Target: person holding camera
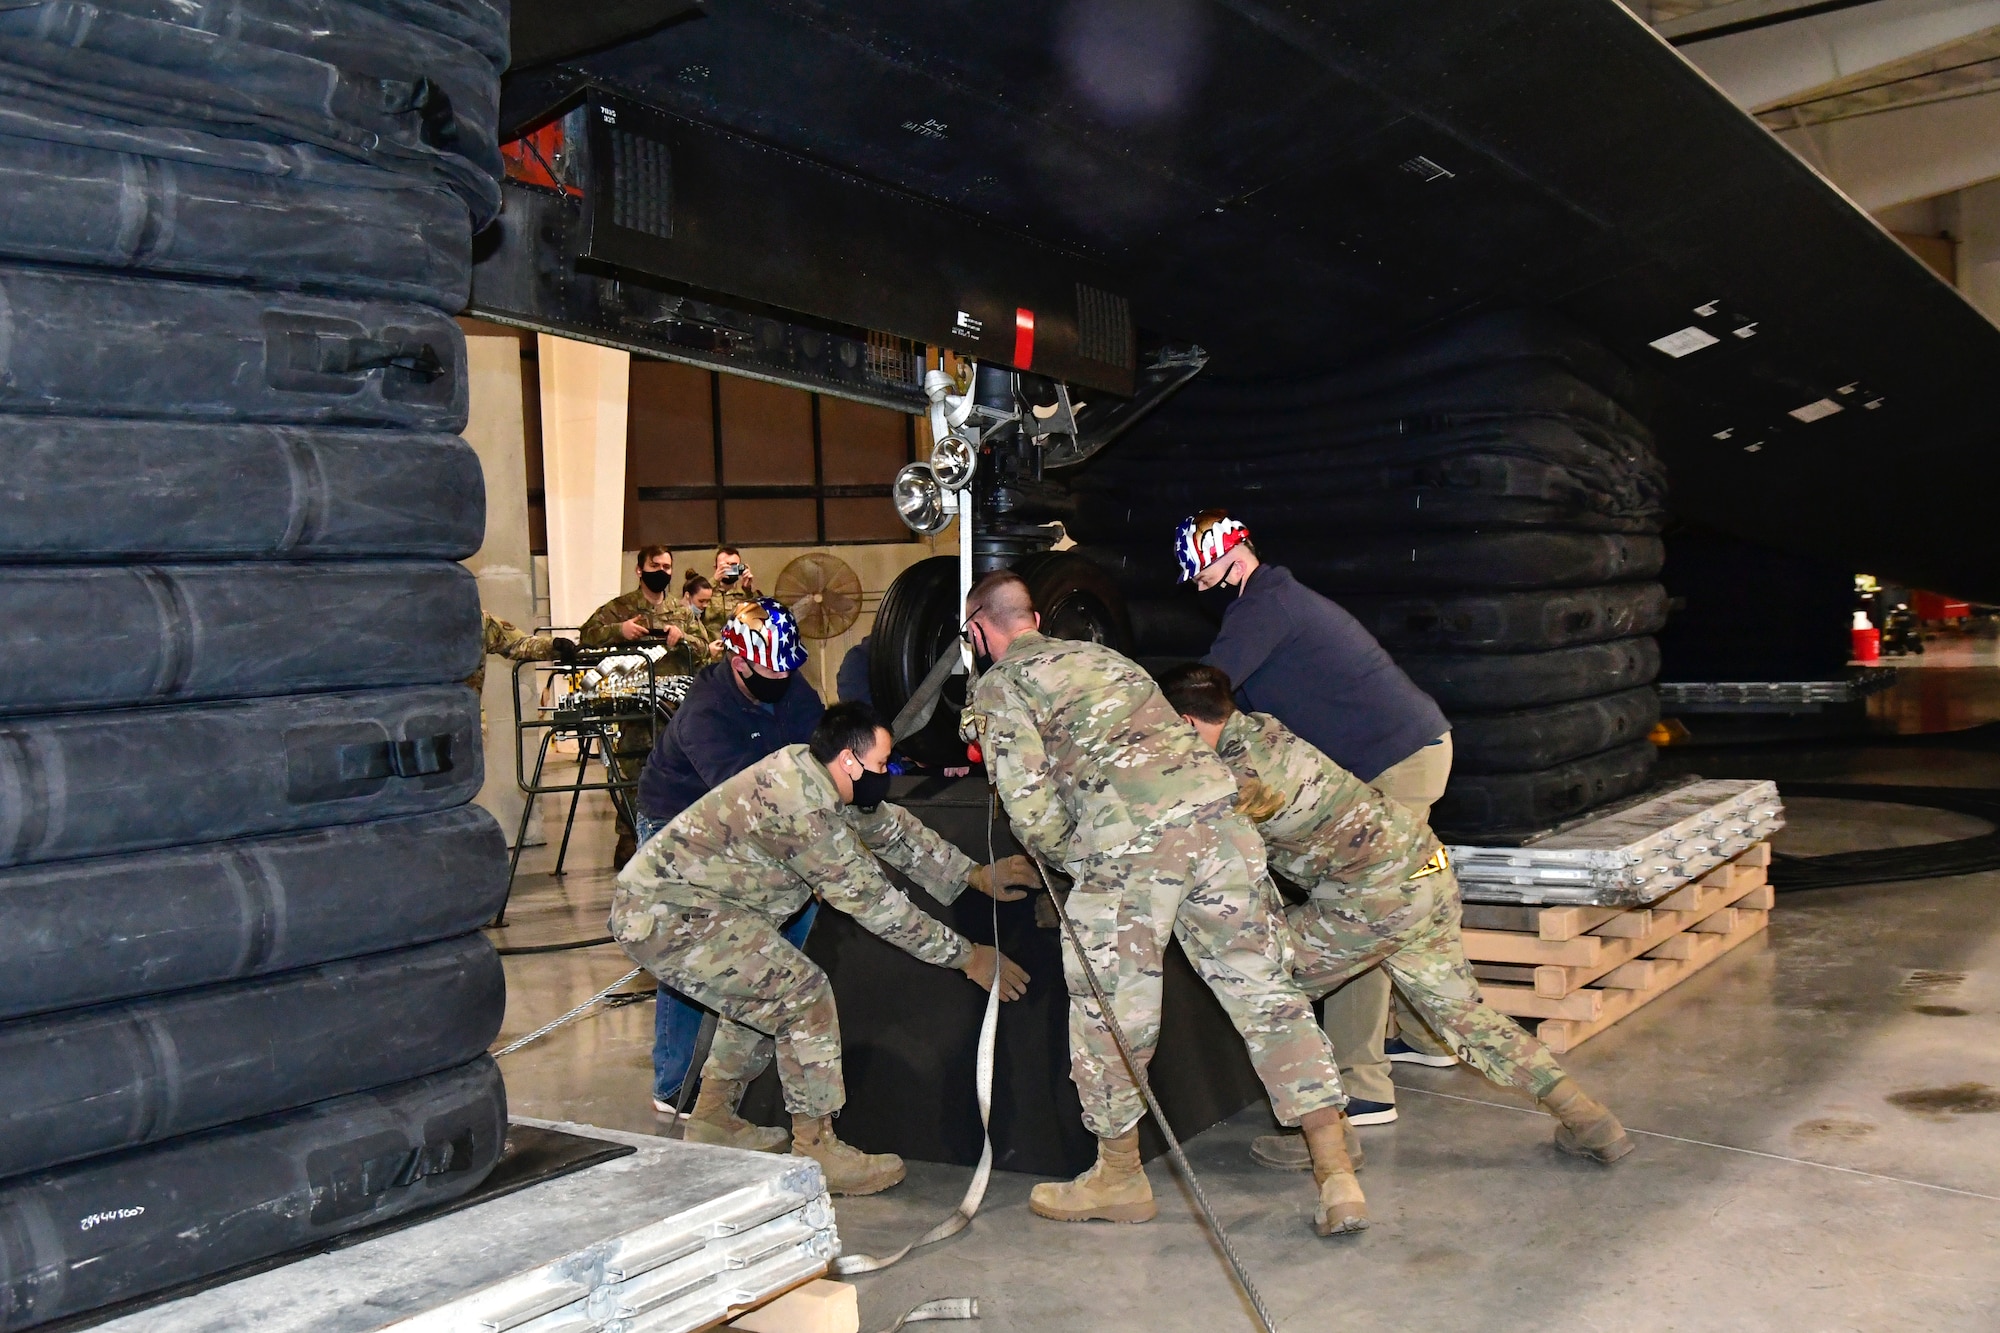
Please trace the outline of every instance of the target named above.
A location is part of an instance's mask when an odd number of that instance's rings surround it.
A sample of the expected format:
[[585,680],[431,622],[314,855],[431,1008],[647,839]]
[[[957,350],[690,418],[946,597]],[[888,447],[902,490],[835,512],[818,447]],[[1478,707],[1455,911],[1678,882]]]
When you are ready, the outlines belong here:
[[723,545],[716,550],[712,582],[716,591],[703,615],[704,623],[713,635],[717,634],[739,607],[760,597],[753,572],[746,566],[738,547]]

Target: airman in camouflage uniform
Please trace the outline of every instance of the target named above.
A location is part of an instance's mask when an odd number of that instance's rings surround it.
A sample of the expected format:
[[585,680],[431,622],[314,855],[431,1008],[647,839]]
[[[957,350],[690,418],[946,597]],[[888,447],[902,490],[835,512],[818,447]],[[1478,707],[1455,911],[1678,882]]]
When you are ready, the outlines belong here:
[[[691,676],[713,659],[709,648],[715,637],[698,612],[667,591],[652,593],[643,584],[600,606],[585,622],[578,635],[583,646],[594,648],[642,643],[645,639],[627,640],[620,626],[637,619],[645,631],[678,636],[654,665],[656,677]],[[627,808],[636,795],[636,784],[657,736],[651,721],[620,722],[611,757],[621,781],[630,784],[627,798],[613,801],[617,836],[613,867],[625,866],[637,846],[637,836]],[[665,571],[670,585],[672,557],[664,546],[646,546],[639,551],[638,570],[642,579]]]
[[[794,1147],[820,1159],[836,1193],[873,1193],[903,1178],[902,1163],[892,1155],[861,1155],[832,1137],[830,1118],[844,1103],[840,1035],[833,994],[825,973],[781,936],[781,928],[815,893],[882,939],[927,962],[977,974],[994,966],[992,949],[975,945],[917,907],[885,878],[875,861],[878,856],[948,905],[970,884],[980,887],[1032,879],[1032,869],[1018,857],[993,870],[975,863],[899,807],[884,801],[870,810],[848,805],[831,772],[805,745],[791,745],[760,761],[696,801],[647,842],[618,877],[610,918],[611,933],[628,954],[666,985],[722,1015],[702,1075],[702,1097],[688,1123],[689,1138],[773,1151],[784,1143],[735,1116],[741,1092],[771,1061],[773,1041],[786,1108],[794,1115]],[[1002,960],[1002,994],[1017,993],[1026,976]],[[881,760],[887,757],[887,732],[882,732]]]
[[[1164,947],[1171,933],[1235,1024],[1282,1122],[1321,1127],[1338,1149],[1345,1138],[1337,1066],[1304,996],[1290,979],[1291,949],[1258,837],[1234,809],[1236,782],[1167,703],[1143,668],[1101,644],[1045,638],[1018,577],[1002,574],[983,580],[968,600],[968,632],[977,651],[1000,656],[976,681],[962,725],[979,746],[1019,842],[1045,863],[1060,865],[1075,881],[1065,907],[1136,1061],[1149,1062],[1159,1035]],[[1066,938],[1072,1068],[1086,1124],[1100,1140],[1099,1163],[1077,1181],[1036,1186],[1030,1208],[1056,1220],[1144,1221],[1155,1214],[1150,1188],[1138,1164],[1137,1127],[1144,1105]]]
[[701,618],[705,630],[711,637],[716,636],[739,607],[746,603],[758,600],[758,594],[747,592],[739,588],[718,588]]
[[[1467,1063],[1496,1082],[1521,1088],[1545,1103],[1569,1107],[1557,1144],[1609,1162],[1630,1149],[1630,1142],[1609,1112],[1576,1091],[1551,1053],[1513,1021],[1484,1003],[1461,940],[1461,896],[1444,848],[1423,821],[1343,769],[1269,715],[1235,710],[1226,676],[1214,667],[1191,665],[1171,671],[1163,682],[1165,692],[1241,784],[1243,806],[1255,821],[1273,870],[1308,890],[1310,898],[1285,914],[1296,935],[1294,977],[1315,1001],[1372,966],[1382,965],[1411,1005]],[[1275,1137],[1259,1140],[1253,1154],[1270,1166],[1307,1166],[1297,1144]]]
[[576,645],[567,640],[560,640],[548,635],[529,635],[509,622],[482,611],[483,633],[482,659],[479,667],[465,682],[476,692],[482,691],[485,677],[485,657],[498,656],[515,661],[539,661],[554,660],[560,656],[564,645],[573,650]]
[[659,676],[691,675],[712,660],[708,648],[714,637],[699,613],[671,593],[662,594],[658,603],[650,601],[644,588],[636,588],[604,604],[591,615],[580,631],[579,640],[586,647],[617,646],[626,642],[618,629],[626,620],[640,619],[649,632],[665,633],[669,628],[679,629],[683,637],[660,658],[656,669]]
[[725,582],[726,566],[741,563],[741,553],[731,547],[719,547],[711,580],[715,593],[703,616],[711,637],[716,636],[742,604],[756,600],[764,594],[756,589],[754,575],[748,571],[736,580]]

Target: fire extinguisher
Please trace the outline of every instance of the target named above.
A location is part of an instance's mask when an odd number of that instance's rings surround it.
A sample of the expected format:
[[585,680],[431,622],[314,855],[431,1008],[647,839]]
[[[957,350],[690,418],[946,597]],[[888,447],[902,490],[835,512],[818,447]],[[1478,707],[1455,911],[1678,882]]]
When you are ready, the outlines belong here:
[[1872,663],[1880,660],[1881,632],[1870,621],[1865,611],[1857,610],[1853,614],[1851,636],[1853,660],[1864,663]]

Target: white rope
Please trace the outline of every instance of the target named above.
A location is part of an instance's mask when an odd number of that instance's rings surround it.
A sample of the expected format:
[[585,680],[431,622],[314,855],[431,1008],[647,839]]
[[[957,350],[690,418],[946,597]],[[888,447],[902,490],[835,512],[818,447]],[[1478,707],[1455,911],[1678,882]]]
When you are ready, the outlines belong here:
[[[888,1256],[844,1255],[836,1260],[832,1271],[846,1277],[876,1271],[897,1263],[914,1250],[950,1238],[968,1226],[981,1205],[990,1180],[993,1153],[990,1131],[990,1121],[1003,957],[1000,952],[998,897],[993,902],[994,972],[978,1040],[975,1081],[976,1098],[982,1125],[982,1152],[975,1172],[961,1201],[950,1215],[908,1244]],[[927,1313],[921,1319],[976,1319],[976,1302],[970,1298],[953,1298],[917,1307],[920,1312],[933,1306],[959,1308],[961,1303],[968,1313]],[[989,807],[988,835],[989,845],[988,870],[990,883],[996,890],[1000,887],[991,847],[993,812]],[[918,1322],[917,1310],[897,1322]]]
[[952,1297],[933,1300],[916,1305],[882,1333],[897,1333],[907,1324],[937,1320],[975,1320],[979,1318],[978,1304],[976,1298],[962,1297]]

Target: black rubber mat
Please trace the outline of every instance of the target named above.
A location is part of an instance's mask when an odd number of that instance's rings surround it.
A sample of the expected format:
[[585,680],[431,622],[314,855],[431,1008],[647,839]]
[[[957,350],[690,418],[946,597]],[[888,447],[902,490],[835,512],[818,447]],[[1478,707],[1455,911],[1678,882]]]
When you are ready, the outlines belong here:
[[636,1153],[632,1146],[534,1126],[510,1123],[501,1158],[478,1190],[432,1209],[415,1212],[326,1242],[289,1251],[150,1295],[40,1326],[36,1333],[63,1333],[96,1327],[112,1320],[315,1256],[349,1247],[514,1193],[532,1186]]
[[1774,855],[1769,874],[1773,889],[1783,892],[1935,878],[2000,870],[2000,789],[1956,788],[1930,786],[1791,782],[1779,782],[1781,796],[1824,798],[1891,803],[1946,810],[1982,818],[1996,826],[1992,832],[1968,838],[1915,846],[1869,849],[1811,857]]

